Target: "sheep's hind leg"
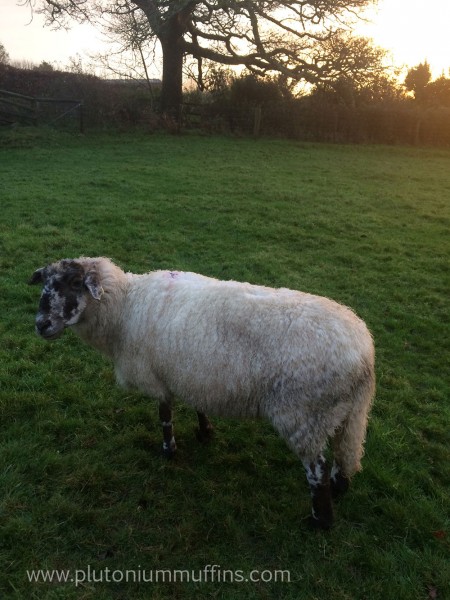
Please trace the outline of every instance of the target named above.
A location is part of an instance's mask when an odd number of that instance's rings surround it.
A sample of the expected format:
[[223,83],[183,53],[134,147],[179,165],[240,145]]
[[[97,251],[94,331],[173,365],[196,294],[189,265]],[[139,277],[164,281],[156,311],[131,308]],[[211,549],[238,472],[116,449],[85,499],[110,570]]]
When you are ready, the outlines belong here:
[[205,443],[210,441],[212,438],[214,433],[214,429],[208,418],[204,413],[197,411],[198,422],[199,426],[197,430],[196,429],[196,434],[198,441]]
[[330,480],[331,496],[332,494],[333,499],[337,499],[337,498],[348,490],[350,483],[349,478],[344,475],[342,471],[341,467],[338,462],[334,461],[331,471]]
[[172,410],[171,405],[169,401],[162,401],[159,406],[159,417],[162,425],[163,435],[163,455],[167,458],[172,458],[176,451],[176,444],[175,439],[173,433],[172,414]]
[[303,461],[310,489],[312,501],[312,513],[310,521],[312,526],[316,528],[329,529],[333,522],[333,512],[331,498],[330,479],[328,470],[325,459],[321,453],[313,462],[307,461]]

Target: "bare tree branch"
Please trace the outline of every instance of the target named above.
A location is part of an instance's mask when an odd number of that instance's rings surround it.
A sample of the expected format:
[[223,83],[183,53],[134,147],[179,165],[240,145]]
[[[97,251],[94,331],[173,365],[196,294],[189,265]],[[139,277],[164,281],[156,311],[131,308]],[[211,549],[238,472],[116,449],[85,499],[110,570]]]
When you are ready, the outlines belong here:
[[[351,43],[351,38],[342,34],[360,14],[362,10],[377,0],[286,0],[282,1],[248,0],[24,0],[25,4],[45,15],[49,24],[67,26],[71,19],[81,22],[88,21],[105,26],[124,40],[125,46],[135,51],[144,60],[141,50],[145,38],[159,40],[163,53],[163,95],[170,92],[174,97],[172,104],[180,101],[181,76],[183,56],[191,55],[197,59],[199,70],[198,81],[202,80],[202,59],[230,66],[244,66],[260,74],[277,71],[286,77],[313,82],[351,74],[363,69],[370,69],[371,62],[376,63],[380,59],[367,45]],[[170,80],[172,85],[166,86],[164,82]],[[113,25],[108,19],[114,19]]]

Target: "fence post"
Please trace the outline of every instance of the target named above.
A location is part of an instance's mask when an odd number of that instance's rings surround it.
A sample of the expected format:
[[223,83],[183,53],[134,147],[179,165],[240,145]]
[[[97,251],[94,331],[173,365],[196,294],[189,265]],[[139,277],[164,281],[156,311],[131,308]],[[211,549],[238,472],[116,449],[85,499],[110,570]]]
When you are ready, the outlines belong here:
[[37,99],[33,99],[32,104],[32,122],[34,126],[38,126],[38,120],[39,106],[39,102]]
[[253,133],[254,137],[259,137],[260,131],[261,121],[262,111],[261,106],[257,106],[256,108],[255,106],[254,117],[254,124]]
[[79,106],[79,115],[80,133],[83,134],[84,134],[84,118],[83,103],[84,102],[80,101]]

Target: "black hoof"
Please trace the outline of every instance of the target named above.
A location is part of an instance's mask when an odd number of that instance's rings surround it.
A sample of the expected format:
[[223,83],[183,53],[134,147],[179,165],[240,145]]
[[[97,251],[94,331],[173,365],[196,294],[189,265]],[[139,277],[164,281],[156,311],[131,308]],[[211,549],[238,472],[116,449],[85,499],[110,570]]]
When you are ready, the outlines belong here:
[[175,456],[177,448],[175,447],[177,446],[172,446],[168,447],[163,447],[162,451],[163,457],[167,459],[171,459]]
[[309,520],[309,524],[312,529],[319,530],[319,529],[324,530],[328,530],[332,527],[333,523],[333,516],[328,516],[317,518],[310,514]]
[[205,444],[210,442],[214,437],[214,428],[212,427],[208,427],[207,429],[203,429],[197,428],[195,431],[196,439],[197,437],[198,442],[203,443]]
[[334,476],[334,477],[330,479],[330,484],[332,499],[336,499],[343,494],[348,491],[350,484],[350,480],[346,477],[339,473]]

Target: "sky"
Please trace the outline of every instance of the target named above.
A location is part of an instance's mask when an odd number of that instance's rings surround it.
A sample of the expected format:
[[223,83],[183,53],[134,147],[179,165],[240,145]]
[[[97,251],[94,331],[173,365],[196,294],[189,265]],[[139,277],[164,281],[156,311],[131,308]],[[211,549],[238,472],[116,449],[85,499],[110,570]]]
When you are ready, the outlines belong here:
[[376,44],[390,51],[395,65],[410,67],[415,66],[426,60],[430,65],[434,77],[440,76],[443,72],[449,77],[450,61],[450,0],[379,0],[378,9],[373,12],[373,24],[361,25],[360,30],[362,34],[373,39]]
[[[358,33],[372,38],[374,43],[389,50],[393,65],[411,67],[428,60],[435,78],[444,72],[448,77],[450,66],[450,0],[379,0],[377,9],[370,12],[371,23],[363,24],[358,27]],[[101,34],[89,25],[75,26],[69,31],[56,31],[44,26],[44,18],[35,14],[32,20],[29,7],[18,5],[18,0],[0,0],[0,41],[8,53],[12,61],[30,61],[36,64],[46,61],[60,68],[70,64],[70,59],[79,56],[83,63],[89,63],[89,56],[106,49]]]

